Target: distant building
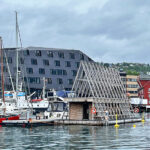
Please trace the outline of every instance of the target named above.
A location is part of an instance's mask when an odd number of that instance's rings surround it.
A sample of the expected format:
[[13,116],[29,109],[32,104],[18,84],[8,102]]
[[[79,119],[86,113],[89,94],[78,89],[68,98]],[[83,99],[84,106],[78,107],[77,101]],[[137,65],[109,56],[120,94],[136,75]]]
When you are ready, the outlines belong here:
[[[35,47],[28,47],[19,50],[19,64],[20,76],[23,77],[24,83],[25,83],[24,87],[29,87],[30,91],[30,92],[37,91],[40,93],[43,87],[43,77],[45,77],[46,81],[46,90],[52,89],[59,90],[71,90],[77,71],[81,60],[88,61],[93,61],[92,59],[85,54],[79,50],[51,48]],[[7,56],[7,61],[5,57],[4,58],[4,63],[5,85],[5,90],[12,90],[12,86],[9,77],[9,71],[7,66],[6,63],[8,61],[9,66],[11,74],[13,79],[14,85],[17,83],[15,83],[16,75],[16,48],[5,48],[4,50]]]
[[139,97],[143,99],[147,99],[148,100],[147,104],[150,105],[150,75],[140,75],[138,82],[139,83],[139,87],[138,91]]
[[126,76],[127,84],[126,82],[127,86],[126,84],[127,88],[127,94],[128,92],[131,98],[135,97],[133,98],[137,97],[138,97],[138,88],[139,86],[137,81],[138,77],[139,76],[133,75],[128,75]]

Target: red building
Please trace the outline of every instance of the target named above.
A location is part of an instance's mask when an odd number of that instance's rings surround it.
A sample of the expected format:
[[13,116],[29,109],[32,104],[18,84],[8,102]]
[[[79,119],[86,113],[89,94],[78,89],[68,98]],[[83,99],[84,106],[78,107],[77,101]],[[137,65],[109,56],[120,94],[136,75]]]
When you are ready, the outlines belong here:
[[150,75],[140,75],[139,80],[138,78],[138,83],[140,88],[138,89],[138,93],[139,97],[143,99],[147,99],[147,104],[150,105]]

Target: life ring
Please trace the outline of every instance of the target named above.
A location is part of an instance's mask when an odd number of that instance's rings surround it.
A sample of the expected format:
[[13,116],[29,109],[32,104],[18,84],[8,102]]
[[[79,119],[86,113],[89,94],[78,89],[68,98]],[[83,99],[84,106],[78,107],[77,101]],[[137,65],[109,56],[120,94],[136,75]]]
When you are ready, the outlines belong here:
[[139,113],[139,108],[134,108],[134,112],[137,113]]
[[92,114],[96,114],[96,108],[94,107],[92,107],[91,112]]

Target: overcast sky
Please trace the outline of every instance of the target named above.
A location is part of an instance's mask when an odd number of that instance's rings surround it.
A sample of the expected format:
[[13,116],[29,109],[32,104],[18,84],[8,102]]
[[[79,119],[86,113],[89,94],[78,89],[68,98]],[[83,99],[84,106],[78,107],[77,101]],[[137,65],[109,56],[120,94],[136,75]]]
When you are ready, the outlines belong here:
[[18,20],[22,39],[23,47],[34,46],[39,46],[53,48],[57,48],[78,49],[85,53],[89,56],[96,61],[102,62],[111,62],[115,63],[120,62],[131,62],[150,63],[150,0],[81,0],[0,0],[0,36],[2,36],[5,47],[15,47],[15,15],[14,10],[18,10]]

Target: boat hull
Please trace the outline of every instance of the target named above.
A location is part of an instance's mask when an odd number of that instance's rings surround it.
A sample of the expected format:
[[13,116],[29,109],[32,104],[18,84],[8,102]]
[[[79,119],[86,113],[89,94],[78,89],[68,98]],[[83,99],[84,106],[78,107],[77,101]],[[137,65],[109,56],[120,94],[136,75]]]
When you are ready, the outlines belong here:
[[1,124],[3,120],[19,120],[20,119],[20,115],[15,115],[17,116],[9,116],[0,118],[0,124]]

